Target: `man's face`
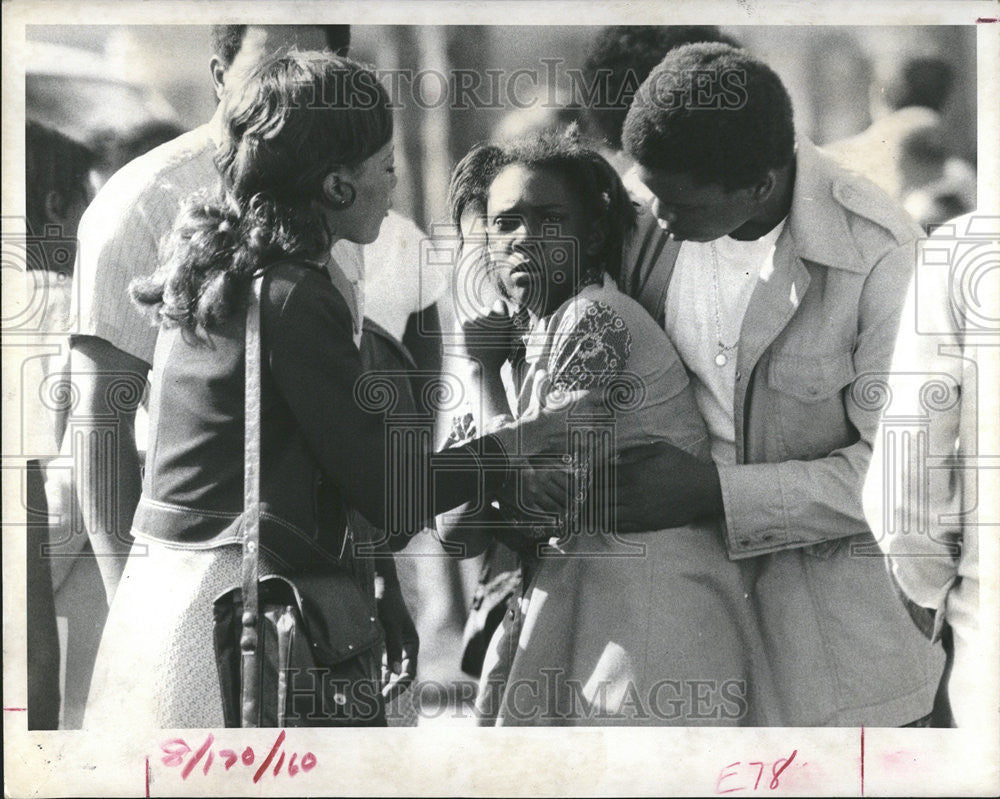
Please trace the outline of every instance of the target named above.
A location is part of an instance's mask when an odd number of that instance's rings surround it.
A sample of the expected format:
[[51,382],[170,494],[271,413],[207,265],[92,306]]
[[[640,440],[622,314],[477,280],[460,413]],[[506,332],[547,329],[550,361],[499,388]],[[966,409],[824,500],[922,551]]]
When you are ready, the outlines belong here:
[[292,49],[316,51],[326,50],[328,46],[323,28],[316,26],[294,26],[290,25],[258,26],[247,26],[239,51],[235,56],[231,65],[225,69],[222,84],[217,86],[217,93],[221,99],[223,93],[235,91],[242,87],[253,70],[269,57],[286,53]]
[[729,190],[717,184],[698,183],[690,175],[649,168],[640,164],[637,168],[637,176],[656,197],[650,206],[661,227],[677,240],[711,241],[732,233],[749,221],[755,212],[754,187]]

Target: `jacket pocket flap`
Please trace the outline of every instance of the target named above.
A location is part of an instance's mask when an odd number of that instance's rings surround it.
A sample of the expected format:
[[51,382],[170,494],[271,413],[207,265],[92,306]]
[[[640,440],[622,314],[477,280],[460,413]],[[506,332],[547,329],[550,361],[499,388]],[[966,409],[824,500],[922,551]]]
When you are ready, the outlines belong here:
[[351,574],[338,570],[325,574],[296,575],[293,581],[284,577],[267,578],[285,581],[294,591],[310,643],[320,664],[332,665],[356,656],[381,642],[382,632],[373,612]]
[[[343,571],[321,574],[297,575],[293,579],[277,575],[267,575],[260,579],[260,606],[269,602],[293,603],[298,609],[317,663],[321,665],[334,665],[364,652],[382,641],[382,631],[359,588],[351,575]],[[215,600],[217,617],[227,602],[242,607],[240,599],[241,587],[236,586],[221,593]]]
[[852,355],[849,351],[825,355],[809,356],[776,353],[772,355],[769,366],[768,378],[770,385],[779,391],[789,395],[802,402],[811,403],[828,399],[837,394],[855,378]]

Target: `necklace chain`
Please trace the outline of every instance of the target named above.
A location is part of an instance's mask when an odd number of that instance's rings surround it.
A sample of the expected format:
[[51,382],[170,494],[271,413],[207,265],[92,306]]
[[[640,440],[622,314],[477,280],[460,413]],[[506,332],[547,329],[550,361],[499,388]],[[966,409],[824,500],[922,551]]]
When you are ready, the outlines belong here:
[[715,309],[715,320],[716,334],[719,350],[715,360],[719,366],[724,366],[727,361],[726,354],[735,350],[739,340],[739,333],[734,343],[727,345],[722,339],[719,277],[719,261],[715,241],[711,241],[710,245],[713,261],[713,285]]

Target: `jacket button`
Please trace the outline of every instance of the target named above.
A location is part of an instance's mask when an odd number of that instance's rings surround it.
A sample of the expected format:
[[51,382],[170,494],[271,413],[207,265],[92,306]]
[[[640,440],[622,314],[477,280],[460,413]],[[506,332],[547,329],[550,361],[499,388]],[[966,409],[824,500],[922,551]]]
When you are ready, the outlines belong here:
[[819,390],[817,386],[810,386],[808,389],[808,393],[813,396],[817,395],[819,392]]
[[742,375],[741,371],[737,370],[735,374],[735,377],[736,381],[740,381],[742,377]]

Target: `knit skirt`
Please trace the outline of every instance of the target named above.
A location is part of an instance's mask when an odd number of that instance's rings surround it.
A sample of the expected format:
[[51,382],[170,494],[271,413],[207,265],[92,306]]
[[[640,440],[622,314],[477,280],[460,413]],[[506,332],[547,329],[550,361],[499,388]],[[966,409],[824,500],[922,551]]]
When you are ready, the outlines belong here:
[[[178,549],[144,539],[134,545],[108,616],[97,657],[83,727],[106,730],[109,725],[142,729],[181,728],[218,728],[224,726],[223,703],[214,649],[214,599],[241,582],[242,553],[236,545],[203,550]],[[378,647],[337,666],[339,676],[377,683],[379,674]],[[262,552],[260,563],[261,574],[280,573]]]

